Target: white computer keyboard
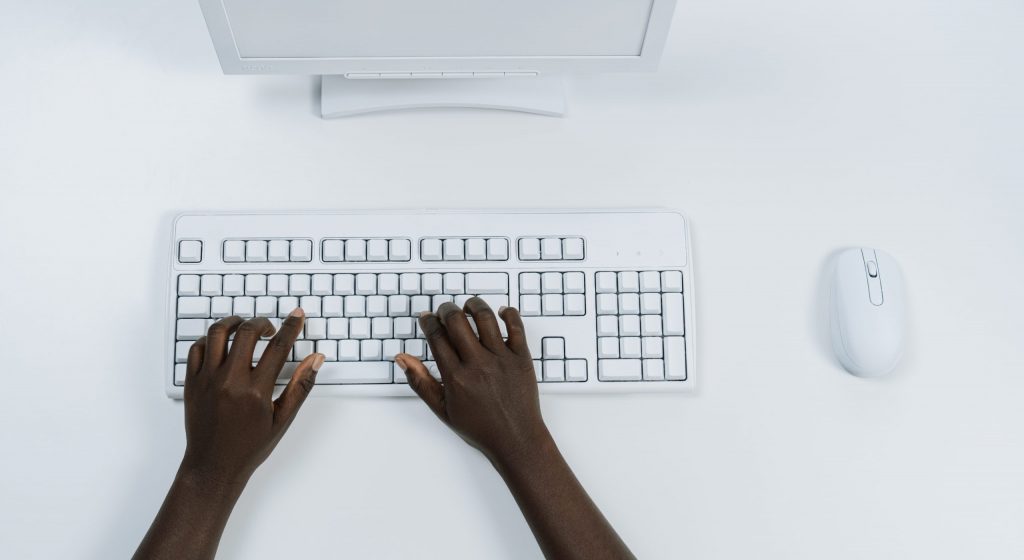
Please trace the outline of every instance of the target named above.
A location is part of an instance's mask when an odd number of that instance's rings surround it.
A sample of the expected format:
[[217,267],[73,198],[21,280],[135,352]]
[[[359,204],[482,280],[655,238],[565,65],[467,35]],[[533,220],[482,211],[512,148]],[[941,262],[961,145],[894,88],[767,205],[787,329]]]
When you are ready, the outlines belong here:
[[[328,357],[318,375],[316,395],[412,396],[403,372],[391,360],[402,351],[425,359],[434,376],[438,373],[415,317],[450,300],[460,305],[476,294],[494,306],[517,306],[523,316],[541,392],[686,391],[694,386],[694,290],[687,224],[682,215],[668,211],[571,211],[435,211],[376,213],[181,214],[173,224],[171,256],[166,387],[169,397],[182,398],[187,349],[217,318],[264,316],[276,324],[298,305],[307,316],[304,332],[293,351],[295,361],[317,350]],[[291,361],[278,383],[283,383],[296,365]]]

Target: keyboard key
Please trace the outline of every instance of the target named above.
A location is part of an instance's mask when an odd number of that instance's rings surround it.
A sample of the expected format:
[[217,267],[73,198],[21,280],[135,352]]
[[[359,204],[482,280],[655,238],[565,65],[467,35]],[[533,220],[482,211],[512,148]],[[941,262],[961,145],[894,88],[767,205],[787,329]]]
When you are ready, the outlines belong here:
[[388,314],[388,299],[386,296],[376,295],[366,297],[366,315],[369,317],[386,317]]
[[402,340],[390,339],[388,340],[384,340],[382,344],[382,358],[387,361],[393,361],[397,354],[402,352]]
[[598,361],[598,376],[600,381],[637,381],[641,380],[642,374],[642,367],[641,360],[637,359],[604,359]]
[[423,313],[432,311],[431,304],[431,296],[421,295],[419,296],[413,296],[411,299],[411,315],[418,318]]
[[558,337],[547,337],[542,340],[542,359],[565,359],[565,342],[564,338]]
[[565,380],[565,360],[544,360],[543,365],[543,379],[547,382],[557,382]]
[[216,318],[222,318],[230,316],[232,314],[233,306],[232,298],[224,296],[219,296],[211,298],[211,317]]
[[610,358],[619,358],[619,339],[614,337],[602,337],[598,339],[598,357],[603,359]]
[[642,358],[662,358],[662,337],[644,337],[642,340]]
[[465,275],[465,292],[478,295],[485,294],[508,294],[508,275],[504,273],[469,273]]
[[545,272],[541,274],[541,283],[542,293],[546,294],[553,293],[559,294],[562,293],[562,274],[558,272]]
[[244,295],[244,276],[240,275],[227,275],[223,277],[223,294],[226,296],[240,296]]
[[645,293],[652,292],[660,292],[660,274],[655,271],[645,271],[640,273],[640,291]]
[[322,249],[322,259],[326,262],[340,262],[344,261],[344,244],[342,240],[336,239],[323,240]]
[[585,294],[585,287],[584,274],[581,272],[567,272],[563,274],[563,292],[567,294]]
[[240,240],[230,240],[223,243],[223,261],[231,263],[236,262],[244,262],[245,258],[245,242]]
[[602,293],[597,295],[596,299],[597,303],[597,313],[600,315],[614,315],[618,313],[617,295],[609,293]]
[[252,296],[259,296],[266,295],[266,276],[261,274],[249,274],[245,276],[245,295]]
[[365,384],[390,383],[392,379],[392,363],[383,361],[355,363],[338,361],[340,362],[325,363],[321,368],[317,376],[317,384]]
[[580,316],[585,314],[585,297],[581,294],[570,294],[564,296],[564,314],[568,316]]
[[618,292],[639,292],[639,276],[637,272],[633,271],[622,271],[618,273]]
[[393,363],[393,368],[394,384],[404,384],[408,383],[407,377],[405,373],[397,363]]
[[487,260],[498,261],[503,261],[508,260],[508,240],[500,238],[487,239]]
[[348,338],[348,319],[344,318],[329,318],[327,321],[327,337],[330,339],[341,339]]
[[320,318],[306,318],[304,326],[304,338],[310,340],[321,340],[327,338],[327,334],[326,319]]
[[365,296],[346,296],[344,299],[344,313],[346,317],[364,317],[366,314],[366,301]]
[[206,334],[207,326],[207,319],[178,319],[176,326],[176,336],[177,340],[196,340]]
[[180,386],[184,384],[187,368],[187,364],[178,364],[174,366],[174,384]]
[[420,252],[420,258],[424,261],[438,261],[442,260],[443,254],[443,246],[440,239],[430,238],[432,239],[424,239],[421,241]]
[[392,326],[392,319],[388,317],[374,317],[371,322],[371,337],[377,339],[389,339],[393,337]]
[[272,296],[261,296],[256,298],[255,313],[257,317],[277,317],[278,305],[277,298]]
[[311,295],[310,276],[306,274],[291,274],[289,280],[289,295],[297,296]]
[[584,243],[582,238],[574,237],[562,239],[562,252],[564,260],[584,260]]
[[175,343],[175,363],[187,363],[187,357],[193,342],[189,341],[180,341]]
[[325,362],[336,362],[338,359],[338,343],[334,340],[320,340],[316,342],[316,351],[325,356]]
[[561,294],[547,294],[543,296],[542,303],[542,314],[546,316],[559,316],[563,315],[563,300]]
[[404,347],[404,352],[422,360],[426,358],[426,341],[419,339],[412,339],[408,340],[405,340]]
[[477,261],[486,260],[487,256],[487,243],[485,239],[481,238],[467,239],[465,244],[466,254],[466,260]]
[[280,274],[272,274],[267,276],[267,295],[276,296],[281,296],[288,295],[289,289],[289,279],[288,275]]
[[400,277],[400,282],[399,293],[407,295],[415,295],[420,293],[420,278],[419,274],[413,273],[403,273]]
[[414,319],[410,317],[400,317],[393,320],[393,328],[394,336],[399,339],[409,339],[415,337],[416,324]]
[[613,272],[598,272],[596,275],[596,291],[599,293],[613,293],[617,292],[617,285],[616,274]]
[[641,345],[641,339],[638,337],[624,337],[619,339],[620,343],[620,358],[640,358],[642,354]]
[[315,351],[315,345],[314,341],[304,340],[297,340],[293,347],[292,357],[295,362],[300,362]]
[[599,337],[611,337],[618,336],[618,318],[613,315],[601,315],[597,317],[597,333]]
[[541,255],[540,242],[539,238],[521,238],[519,241],[519,256],[520,260],[540,260]]
[[644,359],[642,364],[643,374],[643,379],[651,381],[656,380],[662,380],[665,378],[664,373],[664,362],[660,359]]
[[389,273],[385,273],[377,275],[377,293],[381,295],[393,295],[399,293],[399,277],[397,274]]
[[354,295],[355,291],[354,276],[351,274],[334,274],[334,280],[333,291],[334,295],[342,295],[340,296]]
[[360,360],[364,362],[371,361],[378,361],[382,360],[382,342],[378,340],[369,339],[371,340],[362,340],[360,343]]
[[537,273],[521,273],[519,276],[519,288],[520,294],[541,294],[541,276]]
[[[356,340],[338,340],[338,360],[342,362],[354,362],[359,360],[360,352],[360,341]],[[320,370],[322,373],[323,369]]]
[[366,241],[361,239],[350,239],[345,241],[345,262],[361,262],[366,261]]
[[524,316],[541,316],[541,303],[540,296],[536,295],[524,295],[520,297],[520,313]]
[[435,295],[443,293],[443,283],[441,274],[435,273],[424,273],[421,278],[422,293],[426,295]]
[[683,284],[682,273],[679,271],[665,271],[661,273],[661,289],[665,292],[683,292]]
[[351,318],[349,321],[349,338],[354,339],[367,339],[371,338],[371,319],[367,318]]
[[243,318],[251,318],[255,316],[255,299],[252,297],[246,296],[244,297],[236,297],[233,301],[233,314]]
[[683,298],[681,293],[664,293],[662,297],[663,331],[666,336],[681,336],[685,335],[684,328],[684,319]]
[[410,300],[409,296],[403,295],[392,295],[388,297],[388,315],[392,317],[399,317],[408,316],[410,313]]
[[246,242],[245,257],[246,262],[266,262],[268,258],[267,255],[267,242],[262,240],[251,240]]
[[307,318],[308,317],[321,317],[321,305],[322,299],[318,296],[301,296],[299,305],[303,310]]
[[222,281],[221,276],[213,274],[206,274],[201,276],[201,286],[200,293],[204,296],[221,296],[221,291]]
[[443,242],[443,260],[448,261],[461,261],[465,259],[465,251],[463,239],[445,239]]
[[620,336],[640,336],[641,332],[640,317],[635,315],[618,316],[619,324],[619,332]]
[[326,296],[322,298],[322,317],[344,317],[343,300],[342,296]]
[[294,296],[278,297],[278,311],[277,316],[281,318],[285,318],[295,309],[299,306],[299,298]]
[[619,313],[624,314],[639,314],[640,310],[639,295],[635,293],[623,293],[618,296]]
[[328,296],[333,294],[333,277],[329,274],[314,274],[311,278],[311,293],[315,296]]
[[686,366],[685,359],[686,355],[685,344],[685,339],[682,337],[666,337],[664,340],[664,350],[665,378],[669,380],[686,380]]
[[372,295],[377,293],[377,283],[376,274],[364,273],[362,274],[357,274],[355,278],[355,293],[358,295]]
[[200,296],[200,277],[197,275],[182,275],[178,277],[178,284],[177,295],[182,296]]
[[407,239],[393,239],[389,241],[389,261],[405,262],[411,260],[411,242]]
[[286,240],[271,240],[268,244],[268,261],[273,262],[286,262],[289,260],[290,250],[290,243]]
[[389,245],[387,239],[373,239],[368,241],[367,248],[367,261],[380,262],[387,261],[389,257]]
[[543,238],[541,241],[541,258],[544,260],[562,260],[562,241],[558,238]]
[[444,293],[452,295],[466,293],[465,288],[465,283],[464,274],[460,273],[444,273]]
[[642,314],[661,314],[661,296],[656,293],[643,293],[640,297],[640,310]]
[[586,360],[578,359],[566,360],[566,366],[565,377],[566,381],[575,382],[585,382],[587,379],[587,364]]
[[454,298],[452,295],[442,294],[440,295],[433,296],[432,301],[432,310],[435,311],[444,303],[454,302]]
[[641,317],[641,336],[662,336],[662,317],[659,315],[645,315]]

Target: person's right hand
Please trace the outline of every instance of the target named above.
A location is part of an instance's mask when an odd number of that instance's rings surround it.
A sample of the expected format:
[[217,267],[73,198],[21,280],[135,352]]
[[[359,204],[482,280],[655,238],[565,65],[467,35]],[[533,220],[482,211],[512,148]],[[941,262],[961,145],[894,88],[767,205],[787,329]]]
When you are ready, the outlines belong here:
[[[453,303],[446,303],[439,307],[436,314],[426,313],[420,316],[419,321],[441,373],[441,383],[432,377],[423,362],[408,354],[399,354],[395,360],[405,372],[411,387],[438,417],[469,443],[480,450],[493,461],[506,460],[550,438],[540,412],[537,382],[520,315],[516,309],[507,307],[498,310],[509,332],[507,342],[503,340],[494,311],[481,298],[473,297],[465,304],[465,312]],[[475,334],[467,318],[467,313],[474,318],[479,334]]]

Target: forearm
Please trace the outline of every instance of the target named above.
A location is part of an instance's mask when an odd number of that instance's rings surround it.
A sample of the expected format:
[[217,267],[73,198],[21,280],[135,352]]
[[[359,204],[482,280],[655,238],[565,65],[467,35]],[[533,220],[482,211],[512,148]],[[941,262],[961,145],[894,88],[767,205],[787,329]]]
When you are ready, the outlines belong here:
[[231,482],[215,480],[183,465],[179,470],[160,510],[134,556],[135,560],[173,559],[178,560],[202,560],[214,558],[221,536],[231,512],[244,487],[244,482]]
[[628,559],[635,558],[587,494],[562,456],[550,434],[546,432],[536,445],[494,461],[496,467],[510,489],[547,559]]

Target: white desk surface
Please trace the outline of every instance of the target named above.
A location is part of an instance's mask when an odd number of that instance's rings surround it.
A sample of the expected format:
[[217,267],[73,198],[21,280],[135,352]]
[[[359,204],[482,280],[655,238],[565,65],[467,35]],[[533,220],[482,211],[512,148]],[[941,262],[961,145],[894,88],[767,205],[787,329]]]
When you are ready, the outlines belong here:
[[[648,206],[679,207],[692,218],[697,281],[698,393],[692,396],[545,397],[544,414],[580,479],[639,557],[651,559],[760,558],[795,559],[1024,558],[1024,209],[1023,8],[1017,0],[682,1],[660,73],[641,77],[605,76],[574,80],[569,118],[461,110],[396,113],[325,122],[316,117],[316,80],[308,77],[223,77],[195,2],[107,0],[100,2],[5,2],[0,23],[0,286],[4,398],[0,408],[0,546],[6,558],[128,558],[162,500],[183,449],[182,406],[162,394],[163,307],[170,216],[185,209]],[[239,502],[221,545],[221,558],[537,558],[539,552],[510,495],[486,462],[443,427],[415,400],[313,399]],[[821,265],[829,252],[851,244],[882,247],[900,259],[909,283],[912,345],[897,374],[868,382],[843,373],[826,349],[817,315]]]

